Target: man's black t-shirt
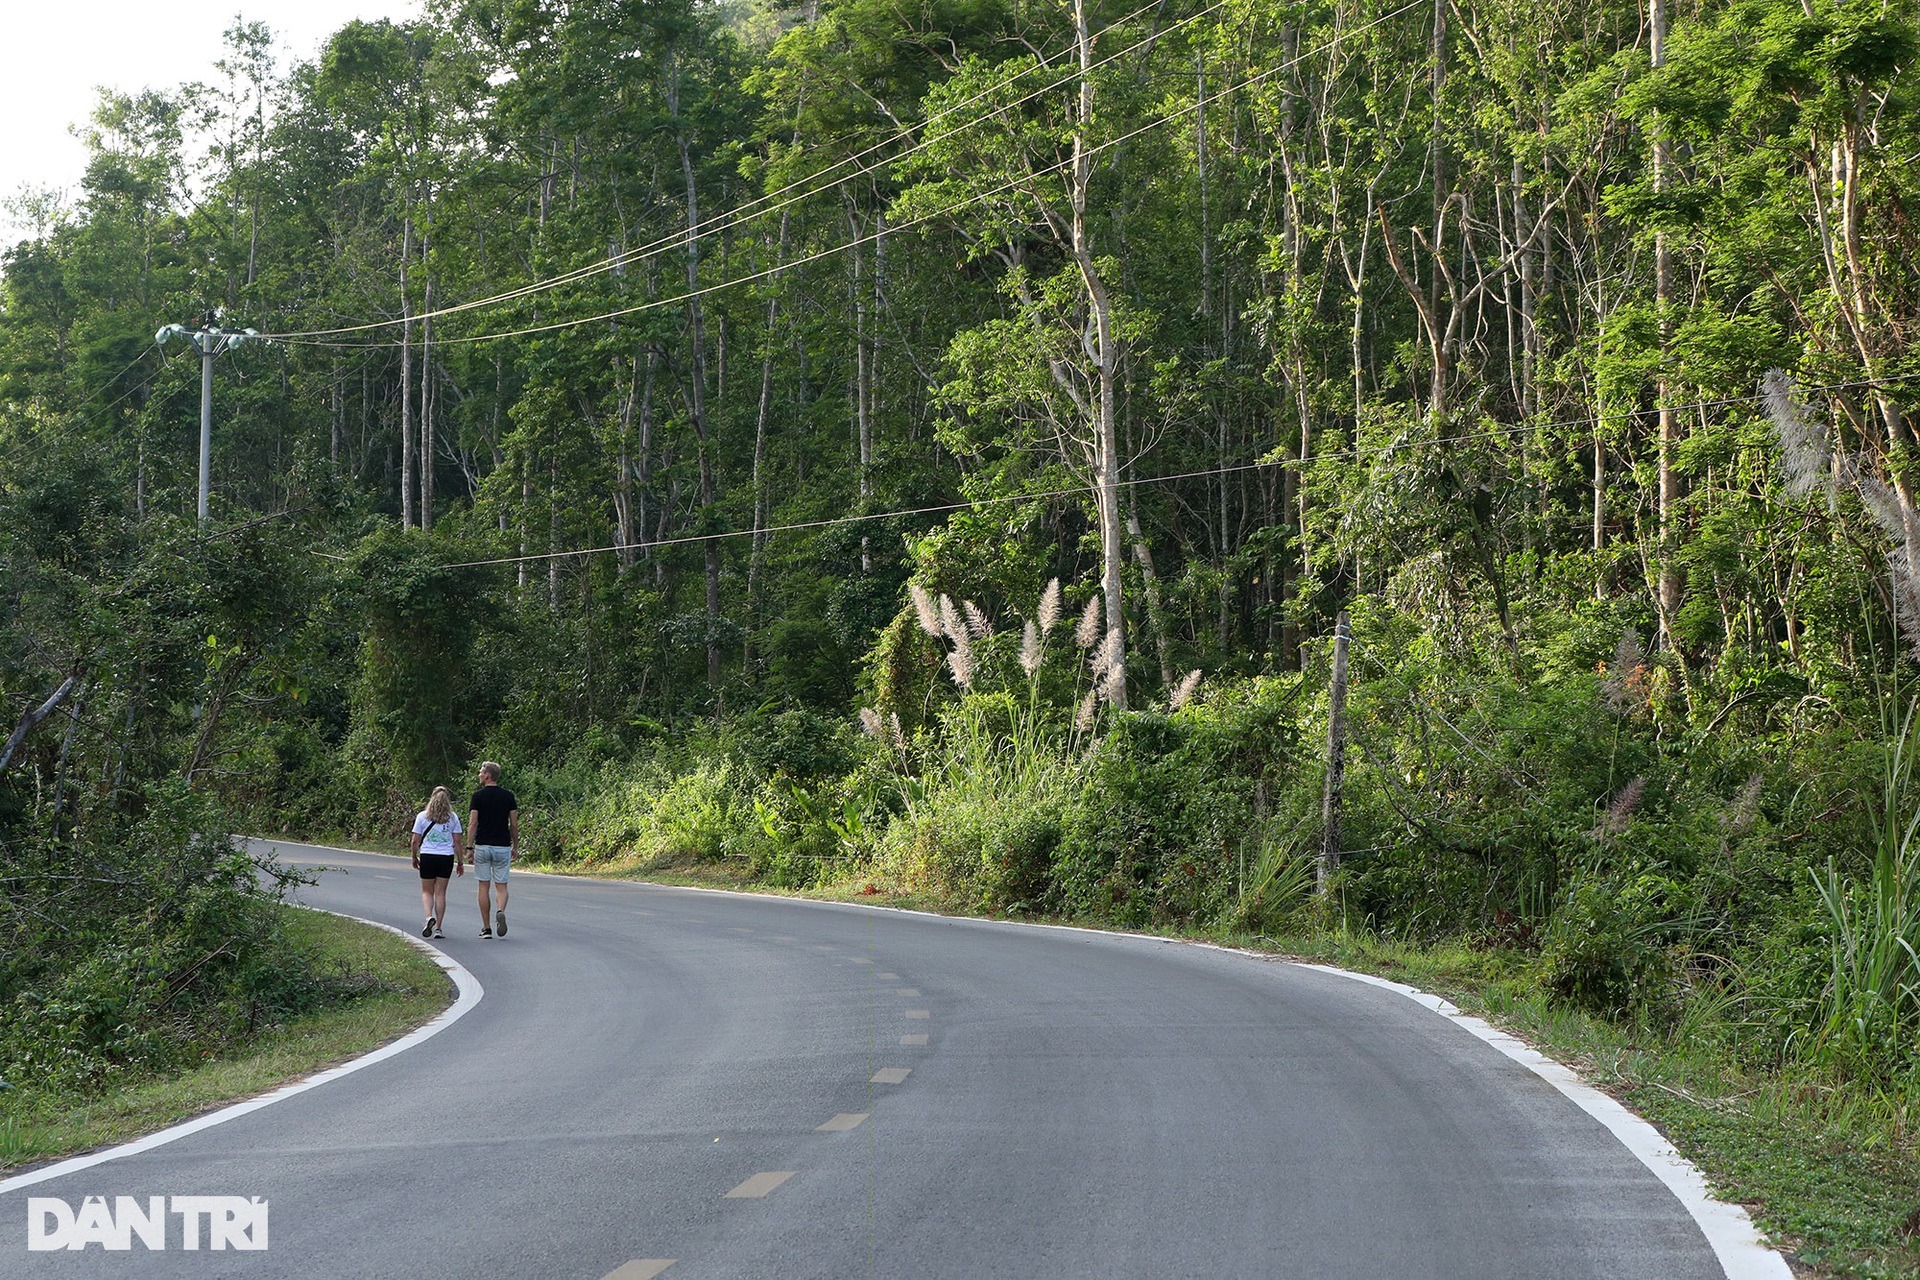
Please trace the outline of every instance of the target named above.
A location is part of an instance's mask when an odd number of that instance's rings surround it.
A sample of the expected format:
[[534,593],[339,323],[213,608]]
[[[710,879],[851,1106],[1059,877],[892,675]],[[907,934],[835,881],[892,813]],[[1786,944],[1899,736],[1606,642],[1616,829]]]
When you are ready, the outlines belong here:
[[496,784],[489,784],[474,792],[470,801],[470,811],[477,814],[471,838],[477,845],[508,846],[513,843],[509,815],[517,809],[517,802],[512,792]]

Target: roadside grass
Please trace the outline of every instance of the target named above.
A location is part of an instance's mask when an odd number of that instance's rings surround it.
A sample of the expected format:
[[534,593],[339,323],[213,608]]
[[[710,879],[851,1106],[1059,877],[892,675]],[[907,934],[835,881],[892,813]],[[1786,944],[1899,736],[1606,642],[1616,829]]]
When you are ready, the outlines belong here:
[[216,1058],[176,1076],[131,1082],[105,1095],[74,1101],[19,1087],[0,1093],[0,1172],[130,1140],[226,1104],[255,1096],[365,1053],[429,1021],[452,1002],[455,989],[438,965],[400,936],[334,915],[284,906],[291,940],[316,958],[316,967],[338,974],[339,999],[311,1015],[259,1032],[241,1054]]

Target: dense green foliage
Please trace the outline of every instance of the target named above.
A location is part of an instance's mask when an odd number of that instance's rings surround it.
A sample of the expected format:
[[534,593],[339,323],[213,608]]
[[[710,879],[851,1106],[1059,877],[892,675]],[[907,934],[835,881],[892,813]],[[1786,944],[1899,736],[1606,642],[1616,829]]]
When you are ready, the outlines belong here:
[[[260,28],[236,26],[214,84],[102,97],[79,198],[25,197],[0,296],[0,492],[9,614],[0,685],[17,717],[76,680],[4,772],[10,867],[69,866],[217,798],[263,827],[393,833],[431,787],[497,757],[524,801],[531,853],[565,863],[737,858],[765,881],[905,888],[965,907],[1178,928],[1354,928],[1518,952],[1565,1002],[1657,1024],[1707,1006],[1753,1062],[1807,1062],[1901,1089],[1920,1071],[1920,871],[1905,703],[1920,626],[1920,478],[1913,451],[1915,28],[1911,15],[1849,0],[1738,0],[1650,10],[1593,0],[1547,5],[1222,4],[1130,11],[993,0],[715,7],[682,0],[447,0],[418,23],[348,25],[310,63],[275,69]],[[275,338],[219,357],[211,525],[193,529],[199,363],[149,335],[216,309]],[[1332,620],[1355,620],[1342,869],[1315,896]]]

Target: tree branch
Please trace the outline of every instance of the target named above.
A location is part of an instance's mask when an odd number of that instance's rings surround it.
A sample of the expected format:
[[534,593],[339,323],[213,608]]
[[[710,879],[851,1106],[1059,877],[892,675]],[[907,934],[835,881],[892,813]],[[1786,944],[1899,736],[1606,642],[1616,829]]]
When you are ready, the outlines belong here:
[[43,704],[27,713],[12,732],[4,747],[0,749],[0,772],[5,772],[15,753],[29,732],[50,714],[73,693],[81,678],[77,673],[68,677]]

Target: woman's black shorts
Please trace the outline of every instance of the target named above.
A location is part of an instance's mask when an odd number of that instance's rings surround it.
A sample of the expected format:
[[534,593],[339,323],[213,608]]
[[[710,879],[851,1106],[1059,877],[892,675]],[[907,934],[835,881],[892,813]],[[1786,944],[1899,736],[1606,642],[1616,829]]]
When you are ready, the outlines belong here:
[[435,854],[421,853],[419,858],[421,880],[449,878],[454,874],[455,854]]

